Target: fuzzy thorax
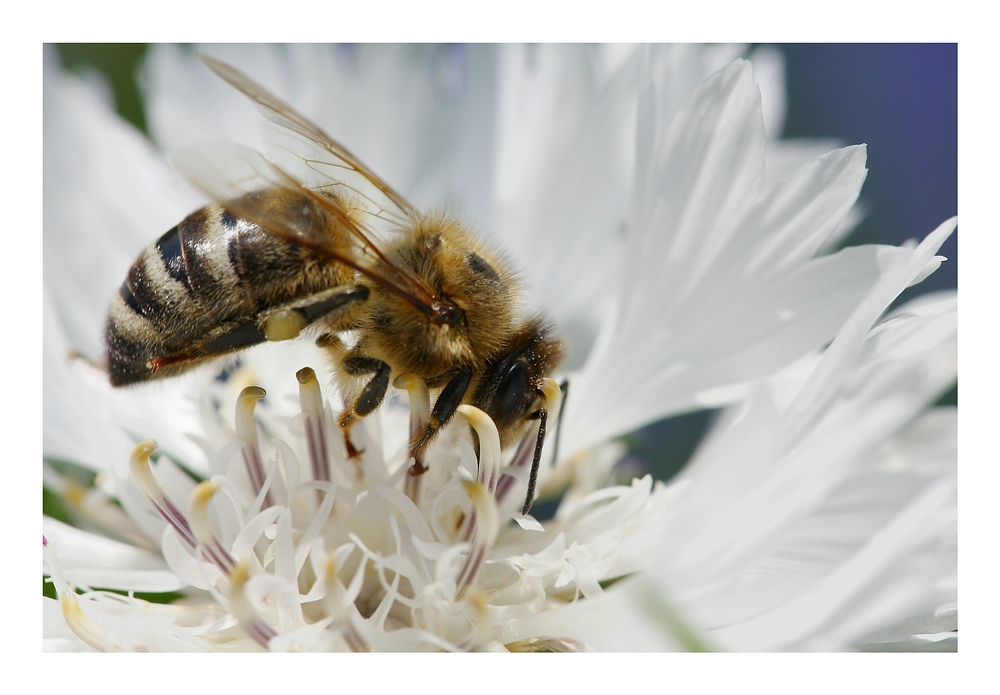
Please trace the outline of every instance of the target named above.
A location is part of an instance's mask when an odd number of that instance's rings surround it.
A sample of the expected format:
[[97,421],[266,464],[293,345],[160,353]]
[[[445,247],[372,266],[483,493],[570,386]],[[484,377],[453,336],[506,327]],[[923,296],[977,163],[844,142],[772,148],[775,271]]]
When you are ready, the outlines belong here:
[[431,380],[462,365],[469,365],[476,371],[481,370],[508,346],[517,324],[522,305],[521,290],[517,279],[504,258],[453,220],[442,216],[422,217],[416,225],[390,248],[390,252],[428,284],[445,303],[457,310],[457,320],[451,325],[431,322],[411,304],[393,293],[374,287],[361,344],[357,349],[396,367],[400,373],[410,372]]

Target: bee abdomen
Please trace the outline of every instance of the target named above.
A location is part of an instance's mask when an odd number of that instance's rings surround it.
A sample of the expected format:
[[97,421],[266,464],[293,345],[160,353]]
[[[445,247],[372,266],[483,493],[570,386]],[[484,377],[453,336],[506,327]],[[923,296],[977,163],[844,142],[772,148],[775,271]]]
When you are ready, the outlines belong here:
[[114,386],[156,378],[158,359],[191,351],[203,337],[228,317],[247,312],[249,302],[239,296],[225,298],[225,288],[233,285],[235,278],[223,246],[221,255],[218,250],[218,210],[211,205],[190,215],[144,250],[131,268],[111,306],[106,333],[109,375]]
[[202,360],[264,341],[264,337],[257,325],[258,316],[269,309],[346,281],[346,270],[318,262],[309,252],[267,233],[257,225],[233,216],[215,204],[194,212],[144,250],[129,271],[127,278],[111,305],[106,333],[110,382],[117,386],[178,374]]

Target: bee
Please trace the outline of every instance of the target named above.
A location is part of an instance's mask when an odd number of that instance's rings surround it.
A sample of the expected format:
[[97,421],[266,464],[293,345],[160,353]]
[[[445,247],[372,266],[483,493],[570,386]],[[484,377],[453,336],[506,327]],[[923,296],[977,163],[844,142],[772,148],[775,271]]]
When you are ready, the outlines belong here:
[[[409,373],[420,377],[437,396],[427,423],[412,436],[409,447],[414,475],[424,472],[422,453],[464,402],[486,411],[496,425],[504,447],[521,438],[532,420],[540,420],[532,472],[537,472],[547,412],[539,406],[543,381],[558,365],[565,351],[550,322],[540,315],[521,315],[522,291],[504,256],[475,237],[461,222],[445,215],[421,213],[317,126],[231,66],[202,55],[209,68],[252,101],[264,117],[269,157],[232,143],[182,153],[171,159],[176,169],[216,202],[189,215],[141,253],[112,302],[106,327],[107,367],[112,385],[123,386],[178,375],[206,361],[268,341],[290,340],[308,329],[320,333],[316,343],[327,350],[342,378],[358,380],[359,388],[337,419],[349,457],[360,455],[349,437],[352,426],[379,407],[393,378]],[[348,347],[339,336],[350,330],[357,339]]]

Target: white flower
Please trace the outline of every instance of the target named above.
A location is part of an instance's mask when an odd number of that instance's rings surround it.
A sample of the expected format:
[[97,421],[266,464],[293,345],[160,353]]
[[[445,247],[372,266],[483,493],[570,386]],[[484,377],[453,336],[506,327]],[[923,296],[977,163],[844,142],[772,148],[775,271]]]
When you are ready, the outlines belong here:
[[[532,304],[549,308],[570,342],[569,393],[557,461],[545,459],[538,480],[543,494],[563,497],[554,518],[542,524],[519,514],[528,448],[501,456],[493,422],[471,407],[460,413],[479,434],[480,460],[454,425],[429,452],[430,471],[415,485],[406,475],[407,421],[427,417],[426,391],[414,382],[356,430],[364,451],[360,465],[343,456],[333,423],[339,396],[302,367],[326,368],[320,353],[306,342],[255,348],[220,380],[212,369],[141,389],[112,390],[101,373],[69,352],[97,359],[107,302],[140,249],[201,203],[166,166],[159,151],[114,118],[96,89],[62,73],[48,54],[45,78],[45,423],[46,487],[68,502],[78,528],[45,518],[46,562],[62,601],[45,600],[47,648],[179,650],[236,649],[839,649],[951,632],[954,624],[954,411],[923,411],[955,378],[955,300],[950,296],[921,299],[878,321],[897,294],[937,268],[936,250],[955,226],[949,221],[916,247],[856,247],[825,255],[847,228],[866,170],[863,146],[822,153],[764,139],[780,125],[780,96],[765,111],[748,62],[732,61],[737,49],[612,50],[580,47],[220,48],[206,51],[243,69],[315,119],[419,205],[447,204],[499,239],[524,270]],[[145,71],[151,133],[167,151],[211,138],[255,143],[252,113],[230,89],[179,48],[155,47]],[[646,477],[609,487],[609,472],[623,452],[613,438],[671,413],[732,403],[686,470],[667,486]],[[159,605],[90,588],[182,594],[184,599]],[[82,488],[58,461],[80,464],[98,473],[95,486]],[[561,399],[553,381],[545,398],[556,411]],[[774,54],[755,55],[774,74]]]

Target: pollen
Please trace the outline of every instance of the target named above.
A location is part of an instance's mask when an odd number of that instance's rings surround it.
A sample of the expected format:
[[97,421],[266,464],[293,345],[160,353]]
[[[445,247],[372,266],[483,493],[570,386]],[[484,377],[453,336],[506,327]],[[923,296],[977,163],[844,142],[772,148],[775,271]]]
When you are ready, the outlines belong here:
[[289,340],[298,336],[307,323],[306,318],[299,312],[293,309],[286,309],[274,313],[266,319],[264,327],[264,334],[269,341],[280,341]]

